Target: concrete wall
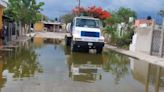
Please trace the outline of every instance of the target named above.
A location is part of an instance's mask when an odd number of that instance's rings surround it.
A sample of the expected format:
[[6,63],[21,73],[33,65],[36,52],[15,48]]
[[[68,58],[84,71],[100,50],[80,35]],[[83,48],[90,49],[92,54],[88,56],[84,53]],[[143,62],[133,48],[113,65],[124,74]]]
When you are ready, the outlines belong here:
[[136,48],[136,51],[143,52],[149,54],[150,54],[151,50],[152,39],[153,29],[150,27],[146,28],[141,28],[136,30],[137,32]]
[[135,33],[133,37],[132,42],[130,45],[130,48],[128,48],[132,51],[141,52],[148,54],[152,54],[151,53],[153,34],[155,22],[154,20],[136,20],[135,23],[136,28],[135,29]]
[[136,28],[135,30],[136,32],[134,36],[133,37],[132,44],[130,46],[130,50],[133,51],[141,52],[145,53],[150,54],[151,50],[152,38],[153,32],[153,28],[151,25],[150,27],[142,28]]

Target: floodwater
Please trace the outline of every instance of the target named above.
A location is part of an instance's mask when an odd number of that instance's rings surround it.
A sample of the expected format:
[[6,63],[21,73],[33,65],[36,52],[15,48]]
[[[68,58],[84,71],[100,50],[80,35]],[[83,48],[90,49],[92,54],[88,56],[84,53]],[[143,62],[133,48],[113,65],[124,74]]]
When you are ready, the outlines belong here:
[[16,43],[17,45],[21,45],[21,48],[17,48],[10,52],[1,53],[3,57],[1,58],[0,63],[0,92],[164,92],[164,68],[163,68],[141,61],[107,50],[100,55],[95,54],[81,53],[72,53],[69,47],[65,47],[62,41],[54,39],[50,39],[34,38],[33,40],[28,42]]

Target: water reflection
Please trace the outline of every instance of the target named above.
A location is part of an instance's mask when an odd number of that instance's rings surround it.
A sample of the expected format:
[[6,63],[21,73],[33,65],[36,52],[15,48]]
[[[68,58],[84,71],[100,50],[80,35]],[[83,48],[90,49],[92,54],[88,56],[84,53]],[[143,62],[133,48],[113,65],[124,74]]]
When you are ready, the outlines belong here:
[[[47,92],[78,92],[76,91],[93,92],[162,92],[164,89],[164,69],[154,65],[152,65],[143,61],[136,60],[120,54],[111,51],[103,52],[102,55],[81,53],[72,53],[69,47],[65,48],[63,46],[61,40],[51,39],[33,38],[34,43],[30,43],[26,42],[24,43],[20,43],[21,47],[15,50],[4,58],[5,59],[0,60],[0,86],[3,92],[10,92],[11,87],[15,88],[14,92],[34,92],[38,91],[38,92],[43,90]],[[7,78],[3,73],[8,71]],[[21,90],[15,90],[19,88]],[[15,83],[17,85],[12,85]]]
[[32,39],[34,44],[34,47],[39,48],[41,48],[43,46],[44,42],[43,38],[37,37],[36,37]]
[[68,59],[69,71],[70,71],[69,76],[75,81],[92,82],[97,80],[97,79],[101,80],[102,79],[102,75],[100,71],[103,71],[111,73],[114,76],[115,84],[119,84],[119,81],[125,77],[129,72],[128,70],[129,64],[129,58],[127,57],[114,52],[109,51],[111,52],[104,53],[101,55],[93,54],[75,53],[67,53],[70,51],[68,48],[65,54],[68,56],[67,61]]
[[103,69],[107,72],[113,73],[111,74],[115,76],[115,80],[114,78],[116,84],[119,84],[119,81],[123,78],[128,74],[129,60],[129,58],[128,57],[111,51],[109,52],[103,53],[106,55],[104,55],[106,60],[105,61],[103,65]]
[[131,58],[131,68],[134,79],[135,79],[141,83],[145,85],[145,92],[149,92],[151,90],[155,90],[152,92],[164,92],[161,90],[164,90],[164,68],[162,68],[158,66],[147,63],[143,61],[141,61],[134,59]]
[[56,44],[61,44],[62,42],[62,40],[56,39],[47,39],[39,37],[36,37],[32,39],[33,43],[34,43],[34,47],[37,48],[41,48],[46,44],[55,44],[56,47]]
[[97,80],[101,80],[102,78],[101,71],[102,69],[103,59],[102,55],[89,54],[79,53],[73,53],[69,56],[68,56],[67,60],[68,60],[69,73],[69,77],[73,80],[75,81],[88,82],[93,82]]
[[4,86],[7,81],[8,80],[4,77],[3,76],[3,67],[4,69],[3,64],[4,63],[2,59],[0,61],[0,88],[4,87]]
[[[34,48],[31,48],[28,46],[19,48],[18,48],[16,52],[12,54],[14,55],[11,56],[6,58],[4,64],[4,70],[8,70],[10,74],[11,73],[13,74],[13,78],[19,78],[17,79],[21,78],[34,76],[35,73],[38,72],[40,73],[43,72],[41,65],[38,63],[37,59],[37,55],[33,49]],[[30,48],[26,48],[28,47]]]

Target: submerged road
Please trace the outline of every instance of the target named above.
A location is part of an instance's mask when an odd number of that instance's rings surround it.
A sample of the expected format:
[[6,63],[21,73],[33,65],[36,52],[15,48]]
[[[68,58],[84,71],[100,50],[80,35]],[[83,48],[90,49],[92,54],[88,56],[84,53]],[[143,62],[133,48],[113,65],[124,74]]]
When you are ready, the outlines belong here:
[[[65,33],[58,33],[42,32],[36,33],[34,39],[27,41],[26,45],[22,44],[22,48],[18,48],[18,51],[12,53],[8,53],[11,55],[1,60],[0,65],[1,76],[0,77],[0,92],[144,92],[149,88],[150,92],[154,92],[154,88],[159,88],[159,92],[163,92],[164,90],[163,86],[159,85],[155,87],[153,86],[157,84],[163,84],[164,68],[158,69],[162,72],[157,73],[158,66],[150,64],[144,61],[133,59],[135,58],[130,58],[124,55],[111,51],[105,46],[103,53],[101,54],[76,53],[72,53],[70,48],[63,45],[60,39],[64,39]],[[57,38],[55,39],[44,39],[46,38]],[[40,36],[42,38],[36,38]],[[60,40],[58,43],[58,39]],[[150,80],[146,79],[150,78]]]
[[[125,50],[117,48],[114,47],[114,48],[110,46],[107,44],[106,44],[105,48],[115,51],[119,53],[127,55],[131,57],[136,58],[140,60],[146,61],[146,62],[154,64],[159,66],[164,67],[164,58],[156,57],[158,56],[153,56],[146,54],[137,52],[133,52],[128,50]],[[35,37],[50,38],[57,39],[61,39],[62,41],[65,37],[65,35],[69,35],[69,33],[62,33],[48,32],[39,32],[37,33],[36,33]]]
[[59,39],[64,39],[66,34],[67,35],[70,33],[59,33],[55,32],[57,33],[53,32],[37,32],[35,36],[36,37],[46,38]]

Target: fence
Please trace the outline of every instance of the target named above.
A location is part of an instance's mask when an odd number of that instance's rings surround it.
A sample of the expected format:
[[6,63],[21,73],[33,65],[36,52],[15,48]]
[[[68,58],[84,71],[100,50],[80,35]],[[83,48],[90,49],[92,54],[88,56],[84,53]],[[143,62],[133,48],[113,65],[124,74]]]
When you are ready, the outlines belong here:
[[164,32],[164,27],[160,29],[158,28],[159,29],[154,29],[153,31],[152,40],[151,53],[152,55],[159,56],[163,57],[164,55],[164,43],[163,45],[164,41],[164,34],[163,30]]

